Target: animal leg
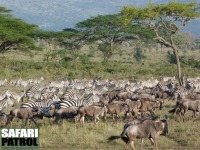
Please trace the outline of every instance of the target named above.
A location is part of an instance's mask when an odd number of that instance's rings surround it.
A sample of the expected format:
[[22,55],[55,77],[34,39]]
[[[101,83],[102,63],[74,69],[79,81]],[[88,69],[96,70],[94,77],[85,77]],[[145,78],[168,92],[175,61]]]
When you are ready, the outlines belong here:
[[130,144],[131,141],[130,140],[126,143],[125,148],[127,150],[128,150],[128,148]]
[[97,124],[100,120],[100,119],[97,115],[95,118],[95,124]]
[[80,118],[80,122],[83,128],[84,124],[84,118],[86,117],[82,116]]
[[134,141],[131,141],[131,146],[132,150],[135,150]]
[[115,121],[115,116],[114,118],[115,114],[113,112],[112,117],[114,123]]
[[141,142],[140,149],[142,150],[143,144],[143,138],[141,138]]
[[96,125],[97,121],[96,122],[97,119],[95,115],[94,118],[94,125]]
[[155,148],[154,147],[154,142],[152,138],[149,138],[149,139],[151,143],[151,149]]
[[[28,119],[26,119],[25,122],[25,127],[27,125]],[[22,121],[23,121],[23,120],[22,119]]]
[[181,114],[183,122],[185,121],[185,112],[184,110]]
[[156,116],[154,112],[153,111],[153,110],[148,111],[150,112],[151,116],[151,117],[155,117]]
[[196,116],[196,111],[193,111],[193,122],[197,119]]
[[33,118],[30,118],[31,121],[34,122],[34,123],[37,127],[38,129],[39,127]]

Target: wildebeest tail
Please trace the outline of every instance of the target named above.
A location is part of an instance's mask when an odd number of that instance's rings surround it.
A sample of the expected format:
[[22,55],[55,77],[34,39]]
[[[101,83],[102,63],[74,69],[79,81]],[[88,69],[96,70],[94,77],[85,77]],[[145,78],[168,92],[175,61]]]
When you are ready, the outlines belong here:
[[123,136],[119,135],[121,136],[112,136],[107,139],[108,141],[109,142],[113,140],[119,139],[120,138],[125,142],[127,143],[129,139],[128,138],[128,137]]
[[112,136],[107,139],[109,142],[113,140],[115,140],[121,138],[121,136]]
[[122,136],[121,138],[124,142],[128,143],[129,140],[128,137]]
[[179,106],[180,104],[181,103],[177,102],[175,108],[172,108],[174,109],[167,111],[170,113],[174,114]]

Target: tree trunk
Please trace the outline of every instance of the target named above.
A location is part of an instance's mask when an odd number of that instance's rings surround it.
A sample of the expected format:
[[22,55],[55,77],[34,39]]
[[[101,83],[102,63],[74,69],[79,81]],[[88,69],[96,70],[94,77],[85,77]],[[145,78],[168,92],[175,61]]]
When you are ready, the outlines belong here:
[[181,68],[178,54],[178,49],[174,46],[172,46],[172,48],[174,52],[176,59],[177,68],[178,76],[178,80],[181,87],[183,84],[183,79],[182,81],[183,77],[182,79]]
[[13,43],[10,41],[6,41],[0,44],[0,52],[3,53],[7,51],[10,47],[10,45],[11,47]]

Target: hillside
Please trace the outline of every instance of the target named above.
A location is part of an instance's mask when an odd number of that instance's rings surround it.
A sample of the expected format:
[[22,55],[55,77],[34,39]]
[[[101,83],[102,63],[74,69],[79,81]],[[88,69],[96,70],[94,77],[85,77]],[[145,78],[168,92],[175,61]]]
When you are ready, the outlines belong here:
[[[12,13],[15,17],[23,19],[27,22],[33,24],[37,24],[41,29],[48,30],[60,31],[65,28],[73,28],[75,24],[79,22],[89,18],[93,16],[108,14],[114,14],[119,12],[123,6],[130,5],[139,6],[143,6],[148,4],[149,0],[113,0],[109,1],[105,0],[97,1],[99,0],[58,0],[49,2],[49,0],[42,0],[44,1],[36,0],[1,0],[0,5],[8,8],[14,11]],[[200,24],[200,20],[197,20],[190,23],[185,29],[185,31],[190,31],[198,37],[200,37],[200,32],[195,32],[200,29],[199,24]],[[165,3],[170,0],[153,0],[150,2],[157,3]],[[192,2],[189,0],[176,0],[182,2]],[[199,0],[195,0],[193,1],[199,2]]]

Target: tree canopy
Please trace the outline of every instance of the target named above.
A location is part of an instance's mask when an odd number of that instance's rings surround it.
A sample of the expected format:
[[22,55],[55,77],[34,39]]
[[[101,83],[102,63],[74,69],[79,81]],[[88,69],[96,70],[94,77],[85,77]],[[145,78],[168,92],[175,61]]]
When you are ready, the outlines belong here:
[[98,49],[102,52],[104,56],[104,60],[105,60],[111,57],[113,52],[113,46],[117,44],[120,44],[125,41],[137,39],[135,38],[141,38],[146,41],[153,38],[154,34],[152,31],[139,25],[130,25],[125,27],[123,24],[122,19],[120,14],[115,14],[113,15],[99,15],[95,17],[92,17],[77,24],[76,27],[80,29],[88,35],[88,41],[101,41],[99,44]]
[[143,25],[151,29],[155,32],[155,37],[154,39],[163,44],[167,46],[172,48],[175,56],[176,56],[179,83],[180,83],[181,86],[183,83],[182,79],[181,70],[178,54],[178,49],[174,41],[175,36],[180,30],[182,28],[187,25],[188,22],[192,20],[200,17],[200,5],[196,3],[192,2],[188,3],[184,3],[174,2],[172,1],[167,4],[159,4],[155,5],[151,3],[144,8],[135,7],[131,6],[127,6],[122,9],[121,13],[123,16],[124,20],[124,24],[126,24],[126,25],[134,23]]
[[0,52],[4,52],[8,50],[12,47],[16,48],[14,49],[27,50],[34,47],[34,41],[31,37],[31,34],[37,30],[37,26],[35,25],[29,24],[20,19],[18,19],[13,17],[8,13],[11,11],[3,7],[0,7]]

